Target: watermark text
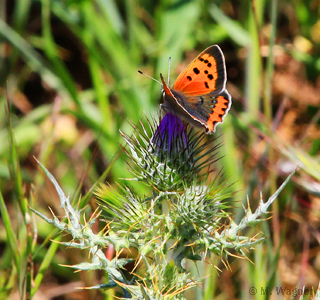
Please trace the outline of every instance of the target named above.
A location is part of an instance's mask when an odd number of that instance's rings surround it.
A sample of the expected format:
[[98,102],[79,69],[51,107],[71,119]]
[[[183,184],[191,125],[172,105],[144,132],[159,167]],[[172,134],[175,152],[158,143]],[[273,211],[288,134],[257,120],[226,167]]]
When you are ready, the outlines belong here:
[[268,296],[272,295],[283,296],[288,295],[286,296],[291,296],[296,297],[294,296],[308,295],[312,295],[314,292],[314,290],[305,288],[306,289],[298,288],[290,289],[286,287],[275,287],[272,289],[268,287],[262,287],[258,288],[254,287],[250,287],[252,288],[249,288],[249,294],[252,295],[263,295]]

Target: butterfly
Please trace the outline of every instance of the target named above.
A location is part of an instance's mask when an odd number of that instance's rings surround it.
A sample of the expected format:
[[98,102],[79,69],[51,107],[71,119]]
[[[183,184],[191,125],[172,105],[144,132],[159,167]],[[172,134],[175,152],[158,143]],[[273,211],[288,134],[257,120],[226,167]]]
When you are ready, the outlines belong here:
[[199,54],[186,68],[177,78],[172,88],[169,87],[160,73],[163,89],[164,102],[161,107],[167,112],[170,111],[186,121],[197,127],[202,128],[209,134],[214,133],[218,124],[222,123],[229,111],[232,103],[231,96],[226,89],[226,83],[227,79],[225,61],[224,56],[219,46],[212,45]]

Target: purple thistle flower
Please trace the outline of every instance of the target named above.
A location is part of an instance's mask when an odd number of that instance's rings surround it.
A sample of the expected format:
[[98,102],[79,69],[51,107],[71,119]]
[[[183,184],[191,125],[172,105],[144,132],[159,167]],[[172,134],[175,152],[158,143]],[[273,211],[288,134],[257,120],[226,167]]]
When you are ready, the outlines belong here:
[[153,143],[156,154],[163,154],[169,158],[172,158],[182,151],[185,151],[188,146],[188,141],[187,126],[182,123],[181,119],[177,116],[169,112],[163,117],[154,134],[152,138],[152,143]]

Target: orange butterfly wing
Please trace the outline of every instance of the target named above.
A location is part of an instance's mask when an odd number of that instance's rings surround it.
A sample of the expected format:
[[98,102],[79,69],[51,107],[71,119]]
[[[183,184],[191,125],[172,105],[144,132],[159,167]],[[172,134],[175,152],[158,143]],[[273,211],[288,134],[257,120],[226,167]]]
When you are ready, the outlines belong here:
[[225,66],[224,57],[221,50],[219,46],[213,45],[206,49],[196,57],[178,77],[173,87],[174,90],[181,92],[186,95],[204,95],[210,93],[214,95],[218,94],[225,89],[226,81],[226,71]]

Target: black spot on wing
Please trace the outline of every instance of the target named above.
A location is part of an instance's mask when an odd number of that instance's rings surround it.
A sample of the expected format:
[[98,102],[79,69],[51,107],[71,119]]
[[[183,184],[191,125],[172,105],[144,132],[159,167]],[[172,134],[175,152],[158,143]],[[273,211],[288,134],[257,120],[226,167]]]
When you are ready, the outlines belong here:
[[192,81],[192,77],[191,76],[187,76],[187,79],[190,81]]
[[209,62],[207,65],[209,68],[213,65]]
[[199,74],[200,72],[198,68],[194,68],[193,71],[195,74]]
[[206,70],[203,72],[206,74],[208,74],[208,71]]
[[205,86],[208,90],[209,88],[208,82],[205,82]]
[[210,74],[207,76],[209,80],[212,80],[213,79],[213,75],[211,74]]

